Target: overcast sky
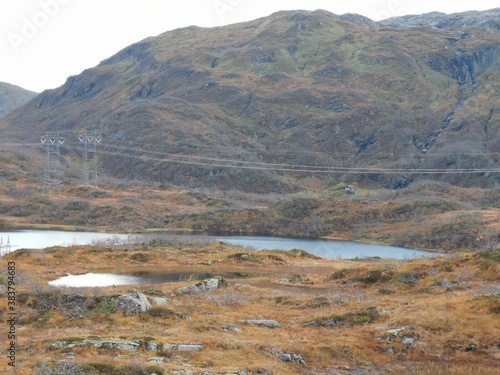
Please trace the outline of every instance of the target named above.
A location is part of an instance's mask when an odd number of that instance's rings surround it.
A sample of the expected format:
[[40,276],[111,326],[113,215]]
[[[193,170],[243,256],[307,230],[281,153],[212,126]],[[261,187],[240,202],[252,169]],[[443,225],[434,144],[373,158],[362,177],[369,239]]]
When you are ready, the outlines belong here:
[[451,13],[473,10],[484,10],[498,7],[498,0],[463,1],[459,0],[272,0],[58,0],[0,0],[0,81],[11,83],[37,92],[62,85],[68,76],[79,74],[82,70],[92,67],[126,46],[150,36],[181,27],[194,25],[207,27],[245,21],[268,15],[278,10],[293,9],[324,9],[337,14],[358,13],[375,20],[407,14],[419,14],[435,11]]

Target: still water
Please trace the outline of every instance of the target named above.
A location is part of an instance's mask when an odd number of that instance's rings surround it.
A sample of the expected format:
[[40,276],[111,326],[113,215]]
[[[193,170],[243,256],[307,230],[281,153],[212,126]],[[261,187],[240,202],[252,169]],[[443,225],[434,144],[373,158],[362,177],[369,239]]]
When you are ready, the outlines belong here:
[[[244,250],[284,250],[301,249],[311,254],[328,259],[343,258],[347,259],[376,257],[398,259],[408,259],[437,256],[437,253],[416,250],[398,247],[330,240],[252,236],[214,236],[213,240],[240,247]],[[55,246],[90,245],[95,244],[120,244],[127,243],[129,236],[125,234],[113,234],[90,232],[49,231],[36,230],[0,231],[0,239],[1,249],[4,253],[8,244],[11,251],[24,248],[31,249],[37,249]],[[203,274],[196,275],[170,274],[148,275],[127,275],[89,273],[81,275],[68,275],[48,283],[54,286],[81,287],[101,287],[115,285],[128,285],[150,283],[161,283],[169,281],[177,281],[187,278],[195,280],[205,279],[212,276]],[[149,236],[154,239],[155,235],[141,237],[141,241],[147,241]],[[223,275],[230,278],[236,275]]]
[[56,246],[89,245],[99,243],[103,243],[122,242],[127,240],[127,234],[114,234],[91,232],[61,231],[42,230],[14,230],[10,231],[0,231],[0,242],[2,245],[2,255],[6,252],[8,243],[10,246],[10,250],[13,251],[24,248],[29,249],[39,249]]
[[341,258],[348,259],[377,257],[384,258],[389,258],[402,260],[407,259],[438,256],[438,253],[390,246],[342,241],[316,239],[268,237],[238,236],[233,236],[221,237],[219,236],[215,238],[221,242],[237,246],[258,250],[284,250],[301,249],[311,254],[328,259],[336,259]]
[[213,273],[209,272],[193,273],[170,272],[168,273],[138,275],[124,275],[108,273],[89,273],[77,275],[73,275],[69,274],[60,278],[49,282],[49,285],[63,287],[99,287],[123,285],[146,284],[160,284],[169,282],[172,283],[190,280],[194,284],[199,281],[208,279],[216,276],[220,276],[226,279],[236,279],[259,275],[260,274],[224,273]]
[[[437,256],[437,253],[391,246],[342,241],[313,239],[254,236],[214,236],[214,240],[248,249],[259,250],[285,250],[300,249],[317,256],[329,259],[336,259],[341,258],[348,259],[376,257],[398,259],[408,259]],[[89,245],[96,244],[122,244],[128,242],[128,235],[90,232],[53,231],[33,230],[21,230],[0,232],[0,242],[2,246],[2,255],[6,252],[8,242],[12,251],[24,248],[37,249],[55,246]],[[140,236],[141,240],[147,241],[148,236]]]

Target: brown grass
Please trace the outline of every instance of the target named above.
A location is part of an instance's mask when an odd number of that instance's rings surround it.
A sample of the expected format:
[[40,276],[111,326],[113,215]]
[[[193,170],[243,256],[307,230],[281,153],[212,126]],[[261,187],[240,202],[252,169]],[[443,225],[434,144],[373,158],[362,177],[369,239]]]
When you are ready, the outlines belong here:
[[[201,352],[158,352],[166,356],[165,364],[160,366],[166,371],[180,368],[176,363],[190,363],[198,371],[219,372],[241,370],[257,373],[258,369],[266,369],[274,374],[321,373],[333,365],[354,368],[370,367],[385,370],[400,368],[400,373],[416,374],[465,374],[469,368],[484,369],[484,374],[498,374],[494,364],[499,358],[498,339],[500,330],[498,295],[493,294],[500,279],[496,260],[485,269],[483,254],[465,254],[433,259],[401,261],[365,261],[327,260],[298,256],[285,252],[251,252],[254,261],[240,261],[234,255],[242,251],[220,244],[135,249],[131,251],[102,247],[80,247],[19,251],[5,257],[4,261],[15,261],[18,269],[18,361],[20,374],[29,374],[37,362],[59,360],[68,350],[75,353],[77,363],[101,363],[119,366],[136,363],[145,366],[146,359],[159,353],[137,352],[117,352],[86,347],[50,349],[48,344],[65,339],[77,340],[92,336],[111,338],[138,339],[149,337],[170,344],[199,343],[205,347]],[[122,273],[145,272],[227,273],[236,272],[249,275],[243,279],[229,279],[226,287],[216,291],[197,294],[177,295],[173,291],[180,286],[193,285],[195,281],[149,285],[122,286],[62,291],[70,295],[80,293],[90,299],[125,294],[133,287],[149,295],[166,295],[169,305],[135,316],[95,309],[95,304],[89,303],[83,318],[68,318],[63,309],[53,310],[37,315],[35,300],[41,285],[68,272],[73,273],[109,271]],[[412,327],[419,338],[408,350],[397,340],[388,342],[386,330],[404,326]],[[282,362],[276,358],[283,352],[302,354],[306,362],[306,367]],[[343,323],[333,327],[309,326],[305,323],[335,316],[345,317]],[[271,329],[244,324],[247,319],[276,319],[281,328]],[[375,307],[379,313],[375,320],[360,318],[363,312]],[[240,333],[229,332],[228,327],[239,327]],[[382,276],[367,282],[367,275],[378,275]],[[6,306],[6,295],[0,299],[1,306]],[[147,255],[147,262],[133,260]],[[414,275],[414,282],[408,282],[408,274]],[[435,361],[446,357],[445,365]],[[119,363],[114,359],[116,354],[120,355]],[[392,347],[394,354],[387,352]]]

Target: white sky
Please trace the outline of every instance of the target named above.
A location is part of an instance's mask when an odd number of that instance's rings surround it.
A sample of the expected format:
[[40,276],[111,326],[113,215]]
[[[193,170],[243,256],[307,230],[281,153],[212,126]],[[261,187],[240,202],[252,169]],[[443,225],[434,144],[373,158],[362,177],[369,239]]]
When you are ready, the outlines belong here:
[[419,14],[435,11],[451,13],[473,10],[484,10],[499,7],[498,0],[463,1],[458,0],[297,0],[84,0],[0,0],[0,81],[11,83],[37,92],[62,85],[68,76],[79,74],[82,70],[92,67],[130,44],[165,31],[192,25],[203,26],[213,26],[245,21],[268,15],[278,10],[293,9],[323,9],[339,14],[350,12],[364,15],[374,20],[407,14]]

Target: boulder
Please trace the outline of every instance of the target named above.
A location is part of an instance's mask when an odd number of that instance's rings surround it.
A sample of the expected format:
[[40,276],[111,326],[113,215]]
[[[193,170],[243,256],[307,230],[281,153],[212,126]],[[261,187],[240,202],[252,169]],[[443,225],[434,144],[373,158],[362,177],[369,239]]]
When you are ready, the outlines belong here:
[[407,326],[402,327],[390,329],[385,331],[385,335],[382,337],[386,342],[388,346],[387,352],[392,354],[396,354],[400,353],[407,354],[409,349],[418,341],[419,337],[418,333],[416,332],[415,328]]
[[174,344],[164,343],[163,346],[164,351],[175,350],[183,352],[188,352],[199,351],[203,350],[203,345],[199,344]]
[[208,279],[194,285],[189,286],[176,289],[174,293],[180,294],[197,293],[201,291],[208,291],[217,290],[221,285],[225,283],[224,279],[220,277],[213,277],[215,278]]
[[179,370],[174,370],[172,373],[175,375],[194,375],[194,372],[190,370],[186,370],[183,369]]
[[225,331],[223,332],[241,333],[241,329],[237,328],[239,327],[232,326],[230,327],[223,327],[221,328]]
[[186,352],[197,351],[201,351],[203,348],[203,346],[198,344],[180,344],[176,346],[178,351]]
[[148,298],[149,301],[151,305],[162,306],[166,306],[168,305],[168,301],[164,298],[156,297],[152,297],[154,298]]
[[278,355],[278,359],[282,361],[282,362],[291,363],[293,362],[300,365],[305,366],[305,361],[302,355],[294,353],[281,353]]
[[118,305],[118,309],[126,313],[136,314],[141,312],[145,312],[151,309],[151,305],[145,295],[136,291],[130,294],[118,297],[119,301]]
[[165,361],[163,357],[152,357],[147,360],[148,364],[149,363],[160,365],[165,363]]
[[110,349],[122,350],[127,351],[136,351],[140,345],[138,341],[133,341],[117,340],[110,339],[106,340],[100,339],[98,340],[85,340],[87,345],[93,346],[97,348]]
[[154,341],[150,340],[152,341],[147,341],[144,343],[144,347],[146,351],[154,352],[158,351],[158,342],[156,341]]
[[279,323],[275,320],[246,320],[245,323],[251,325],[255,325],[264,327],[269,328],[278,328],[280,327]]
[[195,285],[191,285],[193,286],[189,286],[176,289],[175,292],[177,294],[183,294],[196,293],[200,292],[200,289]]

